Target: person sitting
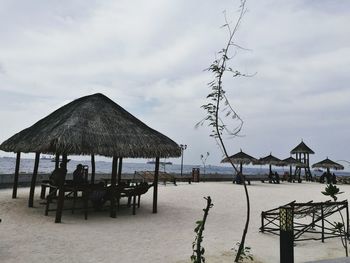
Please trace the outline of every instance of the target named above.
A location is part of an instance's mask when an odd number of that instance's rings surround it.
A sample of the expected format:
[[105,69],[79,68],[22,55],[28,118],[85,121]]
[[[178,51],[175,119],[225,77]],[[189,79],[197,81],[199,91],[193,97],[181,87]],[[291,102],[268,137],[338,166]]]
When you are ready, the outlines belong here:
[[280,182],[280,177],[278,173],[276,171],[274,174],[274,183],[279,184]]
[[51,174],[49,178],[49,180],[50,184],[55,186],[59,186],[64,183],[63,181],[65,176],[67,172],[67,171],[65,167],[64,163],[60,163],[59,168],[55,169]]
[[320,183],[324,183],[325,182],[326,172],[324,172],[320,177],[319,181]]
[[337,181],[335,173],[333,173],[332,176],[332,182],[333,184],[337,184]]
[[271,172],[273,171],[269,172],[268,179],[269,179],[269,183],[274,183],[273,176],[273,172]]
[[236,184],[242,184],[243,182],[242,174],[240,172],[238,173],[237,174],[235,180]]
[[74,185],[81,185],[86,183],[86,181],[84,177],[84,173],[83,166],[82,164],[78,164],[75,171],[73,173],[73,181]]
[[332,184],[332,176],[330,172],[327,172],[326,174],[327,184]]

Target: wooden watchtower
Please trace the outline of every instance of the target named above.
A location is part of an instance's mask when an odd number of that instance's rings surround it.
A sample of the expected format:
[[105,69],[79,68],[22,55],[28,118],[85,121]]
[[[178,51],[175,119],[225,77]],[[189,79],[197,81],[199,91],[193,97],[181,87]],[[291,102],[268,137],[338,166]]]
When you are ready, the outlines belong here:
[[301,180],[300,176],[301,174],[301,170],[304,169],[305,173],[305,177],[307,181],[311,181],[312,179],[312,175],[310,170],[309,157],[310,154],[314,154],[314,151],[310,148],[302,141],[301,142],[301,143],[294,148],[290,153],[296,155],[295,159],[301,163],[296,166],[295,172],[294,175],[295,180],[298,176],[298,181],[300,184]]

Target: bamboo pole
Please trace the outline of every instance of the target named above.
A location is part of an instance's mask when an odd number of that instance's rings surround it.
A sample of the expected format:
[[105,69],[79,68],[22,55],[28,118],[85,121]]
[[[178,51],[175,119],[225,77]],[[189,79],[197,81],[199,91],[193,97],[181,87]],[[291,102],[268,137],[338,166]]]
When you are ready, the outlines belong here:
[[34,167],[33,172],[31,183],[29,198],[28,205],[29,207],[33,207],[34,194],[35,190],[37,176],[39,163],[40,157],[40,152],[36,152],[35,159]]
[[153,185],[153,213],[157,213],[157,203],[158,189],[158,185],[159,167],[159,162],[160,158],[158,157],[156,157],[155,170]]
[[12,197],[13,199],[17,198],[18,179],[19,175],[20,159],[21,153],[19,152],[17,152],[16,161],[15,171],[14,180],[13,190]]

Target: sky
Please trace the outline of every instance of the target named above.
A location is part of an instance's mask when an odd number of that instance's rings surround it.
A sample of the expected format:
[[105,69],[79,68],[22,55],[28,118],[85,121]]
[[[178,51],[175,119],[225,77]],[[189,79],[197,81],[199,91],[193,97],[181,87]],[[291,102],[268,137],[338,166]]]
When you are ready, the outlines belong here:
[[[205,116],[205,111],[199,107],[206,103],[206,95],[211,91],[206,84],[214,78],[206,69],[218,55],[218,51],[225,46],[228,36],[227,30],[221,26],[225,23],[224,10],[228,21],[234,23],[238,16],[239,1],[185,0],[112,1],[82,0],[60,1],[26,0],[0,0],[0,142],[34,123],[70,101],[86,95],[103,93],[149,126],[165,134],[179,144],[187,144],[184,154],[184,164],[201,164],[200,155],[209,152],[207,164],[219,164],[223,154],[209,134],[211,129],[205,126],[195,129],[195,124]],[[350,160],[350,87],[350,0],[248,0],[246,12],[234,42],[246,49],[232,49],[230,66],[253,77],[232,78],[226,75],[223,85],[229,100],[244,122],[240,136],[235,138],[227,137],[225,141],[230,155],[241,150],[258,158],[271,154],[283,158],[289,157],[290,150],[303,141],[316,152],[311,158],[311,162],[316,162],[328,157],[334,160]],[[0,156],[11,156],[15,155],[0,151]],[[170,159],[175,163],[181,163],[179,159]]]

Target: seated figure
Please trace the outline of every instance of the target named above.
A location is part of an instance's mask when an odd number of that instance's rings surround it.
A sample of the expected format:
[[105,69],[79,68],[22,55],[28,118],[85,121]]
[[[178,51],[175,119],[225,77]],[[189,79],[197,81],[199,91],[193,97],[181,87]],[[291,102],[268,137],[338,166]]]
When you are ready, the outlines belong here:
[[54,170],[50,176],[49,179],[50,184],[53,185],[57,186],[61,185],[67,171],[65,168],[63,163],[60,163],[60,167]]
[[84,176],[83,166],[82,164],[78,164],[75,171],[73,173],[73,181],[74,185],[81,185],[86,183]]

